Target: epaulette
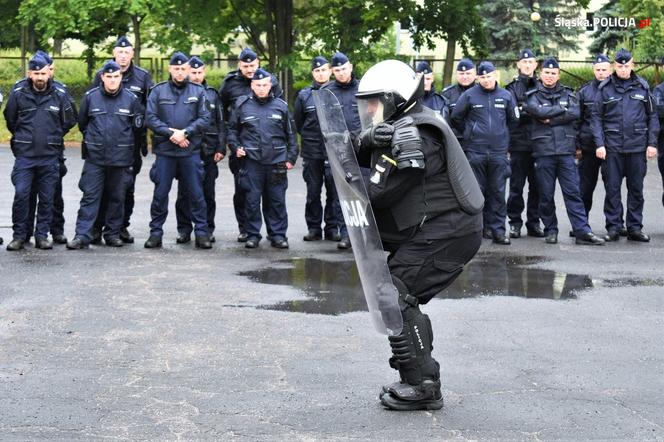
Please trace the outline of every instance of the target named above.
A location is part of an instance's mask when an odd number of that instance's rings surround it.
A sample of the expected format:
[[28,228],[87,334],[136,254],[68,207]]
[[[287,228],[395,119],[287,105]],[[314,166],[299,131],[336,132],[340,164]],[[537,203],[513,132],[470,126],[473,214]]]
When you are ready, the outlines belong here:
[[284,100],[280,98],[276,98],[274,99],[281,102],[285,105],[288,106],[287,102]]
[[525,93],[526,96],[529,96],[538,91],[538,89],[537,88],[534,88],[527,90]]
[[96,87],[94,87],[85,92],[85,95],[88,95],[95,91],[99,90],[100,87],[98,86]]
[[159,86],[168,82],[168,80],[163,80],[165,81],[162,81],[158,83],[153,85],[150,89],[150,91],[151,91],[158,86]]
[[457,85],[453,84],[448,86],[444,88],[443,88],[442,92],[446,92],[446,91],[451,89]]
[[251,99],[251,96],[247,95],[243,95],[241,96],[235,100],[235,106],[236,108],[240,106],[245,103]]
[[598,90],[600,90],[604,88],[609,82],[610,84],[611,78],[612,77],[609,77],[604,80],[598,85]]
[[148,70],[144,68],[139,66],[132,63],[134,68],[135,69],[145,74],[149,74],[149,72]]
[[132,97],[136,99],[140,98],[132,91],[126,88],[123,88],[122,91],[128,94]]
[[22,78],[18,80],[14,83],[15,86],[26,81],[27,81],[27,77],[23,77],[25,78]]
[[228,73],[227,73],[224,79],[227,79],[232,78],[238,76],[239,72],[240,71],[234,70],[236,71],[232,71]]
[[647,81],[642,77],[637,75],[636,78],[639,83],[647,90],[649,91],[650,89],[650,87]]

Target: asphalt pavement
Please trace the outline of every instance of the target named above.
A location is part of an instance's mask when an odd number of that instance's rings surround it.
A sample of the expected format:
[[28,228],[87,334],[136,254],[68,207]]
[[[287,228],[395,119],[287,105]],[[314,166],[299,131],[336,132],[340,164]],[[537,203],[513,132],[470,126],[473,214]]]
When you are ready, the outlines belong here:
[[[398,378],[387,363],[390,353],[387,338],[373,331],[362,298],[351,252],[338,251],[333,242],[303,242],[305,188],[299,163],[289,174],[288,205],[290,250],[275,250],[262,240],[259,250],[247,250],[234,240],[237,233],[232,208],[232,177],[224,161],[217,187],[217,241],[210,251],[175,243],[174,188],[162,251],[142,248],[147,237],[152,186],[146,173],[154,158],[149,156],[137,181],[136,208],[130,228],[137,243],[117,249],[96,245],[85,251],[51,250],[0,251],[0,440],[342,440],[664,440],[664,232],[661,179],[654,161],[650,161],[646,185],[645,230],[653,237],[651,243],[618,242],[601,247],[577,246],[567,235],[570,226],[558,191],[559,245],[545,245],[541,239],[520,238],[510,246],[492,245],[488,239],[457,284],[422,309],[431,316],[434,332],[434,356],[441,364],[445,407],[438,412],[396,412],[383,409],[378,401],[379,387]],[[67,149],[69,174],[64,179],[66,234],[71,238],[81,193],[77,186],[82,164],[77,147]],[[12,156],[6,145],[0,151],[0,237],[11,240]],[[596,233],[604,233],[601,209],[604,192],[599,185],[590,222]]]

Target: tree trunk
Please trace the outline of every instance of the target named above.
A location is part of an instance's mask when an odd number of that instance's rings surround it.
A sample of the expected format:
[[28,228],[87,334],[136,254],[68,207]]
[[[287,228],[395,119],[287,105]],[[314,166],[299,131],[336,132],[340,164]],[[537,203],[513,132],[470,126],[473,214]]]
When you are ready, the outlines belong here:
[[86,42],[86,48],[83,53],[86,62],[87,70],[87,76],[89,81],[92,81],[95,66],[94,49],[94,42]]
[[53,53],[56,55],[61,56],[62,54],[62,50],[63,40],[61,39],[55,39],[54,37],[53,44]]
[[135,64],[140,66],[141,42],[141,25],[142,19],[137,15],[135,14],[131,16],[134,38],[134,58],[133,60]]
[[454,67],[454,63],[456,46],[456,39],[448,37],[447,43],[446,54],[446,59],[444,67],[443,76],[443,88],[447,85],[451,84],[452,76]]
[[294,100],[294,96],[292,70],[290,66],[286,65],[286,57],[292,52],[294,36],[293,35],[293,0],[279,2],[281,7],[277,7],[275,12],[276,45],[276,51],[282,86],[286,100],[292,103]]

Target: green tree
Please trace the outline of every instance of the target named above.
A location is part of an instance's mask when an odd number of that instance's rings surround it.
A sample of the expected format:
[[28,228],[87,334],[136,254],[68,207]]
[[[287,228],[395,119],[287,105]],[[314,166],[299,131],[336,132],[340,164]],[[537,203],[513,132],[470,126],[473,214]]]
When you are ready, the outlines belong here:
[[476,56],[481,57],[486,56],[485,37],[482,20],[479,11],[483,4],[483,0],[425,0],[416,5],[409,28],[413,36],[413,41],[416,48],[424,46],[433,49],[435,45],[434,38],[444,38],[447,42],[443,80],[443,84],[449,84],[452,76],[457,43],[460,44],[465,54],[469,54],[472,49]]
[[[497,0],[486,3],[482,9],[481,14],[485,21],[485,27],[488,38],[488,52],[492,58],[506,60],[515,59],[519,51],[525,47],[530,47],[538,55],[558,55],[560,51],[578,51],[578,35],[586,29],[577,27],[556,26],[556,18],[565,19],[573,19],[578,17],[580,12],[579,5],[588,1],[580,2],[569,0],[542,0],[537,3],[530,0]],[[531,13],[537,8],[541,17],[539,21],[531,21]],[[539,8],[534,7],[538,3]]]
[[659,60],[664,54],[664,0],[621,0],[621,6],[626,11],[628,16],[634,17],[638,20],[646,19],[650,19],[650,25],[636,31],[634,37],[635,44],[634,45],[636,59],[640,61],[652,61]]
[[[636,35],[637,30],[629,28],[615,28],[599,26],[594,31],[591,36],[593,40],[589,48],[590,54],[595,54],[612,52],[621,47],[627,47],[631,49],[633,39]],[[594,15],[595,18],[611,18],[626,17],[627,13],[618,0],[611,0],[600,8]]]

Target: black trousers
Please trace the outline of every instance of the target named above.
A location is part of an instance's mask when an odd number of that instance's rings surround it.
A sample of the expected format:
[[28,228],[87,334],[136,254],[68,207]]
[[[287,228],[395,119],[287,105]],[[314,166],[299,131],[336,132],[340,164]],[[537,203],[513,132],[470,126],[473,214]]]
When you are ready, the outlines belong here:
[[390,253],[388,260],[388,265],[392,276],[397,278],[406,285],[409,294],[418,298],[420,304],[425,304],[448,286],[462,273],[464,265],[470,261],[479,249],[482,241],[482,232],[478,231],[467,235],[455,238],[428,239],[420,232],[416,233],[411,241],[397,246],[386,245]]

